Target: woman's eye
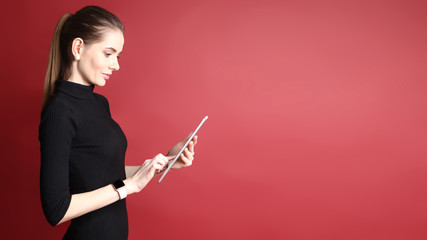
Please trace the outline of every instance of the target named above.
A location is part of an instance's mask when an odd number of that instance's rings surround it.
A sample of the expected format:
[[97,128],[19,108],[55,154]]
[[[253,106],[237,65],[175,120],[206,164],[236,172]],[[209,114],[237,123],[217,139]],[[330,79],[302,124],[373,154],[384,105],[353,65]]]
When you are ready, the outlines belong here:
[[104,53],[105,56],[108,57],[112,55],[111,53]]

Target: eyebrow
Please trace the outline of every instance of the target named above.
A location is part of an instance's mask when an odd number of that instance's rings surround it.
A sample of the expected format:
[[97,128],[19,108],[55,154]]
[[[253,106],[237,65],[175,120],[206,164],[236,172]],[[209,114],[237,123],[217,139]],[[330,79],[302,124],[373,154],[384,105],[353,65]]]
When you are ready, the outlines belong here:
[[[115,53],[117,53],[117,50],[115,48],[111,47],[110,47],[105,48],[111,50]],[[120,51],[119,55],[121,53]]]

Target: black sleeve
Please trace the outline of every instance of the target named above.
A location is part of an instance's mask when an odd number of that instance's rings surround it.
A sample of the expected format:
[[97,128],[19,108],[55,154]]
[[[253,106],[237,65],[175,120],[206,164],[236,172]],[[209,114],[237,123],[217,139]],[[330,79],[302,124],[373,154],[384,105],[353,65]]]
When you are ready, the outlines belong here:
[[41,156],[40,183],[40,189],[42,208],[48,222],[54,227],[63,217],[68,209],[71,199],[71,195],[69,191],[69,162],[72,139],[76,131],[70,108],[63,103],[52,99],[42,112],[39,130],[39,136]]

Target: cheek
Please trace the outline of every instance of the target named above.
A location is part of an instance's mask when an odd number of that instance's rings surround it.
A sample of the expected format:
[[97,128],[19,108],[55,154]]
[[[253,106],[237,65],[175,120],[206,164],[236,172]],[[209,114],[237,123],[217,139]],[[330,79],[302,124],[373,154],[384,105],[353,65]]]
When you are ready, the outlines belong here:
[[98,54],[100,55],[93,56],[91,59],[90,64],[91,66],[94,71],[103,71],[105,68],[107,64],[106,57],[102,54]]
[[103,68],[104,66],[104,62],[101,56],[97,56],[99,57],[93,58],[92,65],[94,69],[99,70]]

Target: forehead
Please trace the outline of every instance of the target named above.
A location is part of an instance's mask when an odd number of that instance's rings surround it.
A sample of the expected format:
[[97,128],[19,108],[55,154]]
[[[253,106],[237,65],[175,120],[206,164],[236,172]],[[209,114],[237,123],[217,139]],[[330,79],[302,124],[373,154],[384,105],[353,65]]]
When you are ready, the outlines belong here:
[[92,43],[93,47],[100,48],[114,48],[119,53],[122,51],[124,43],[124,38],[123,33],[119,30],[108,30],[103,33],[103,35],[102,40],[93,44]]

